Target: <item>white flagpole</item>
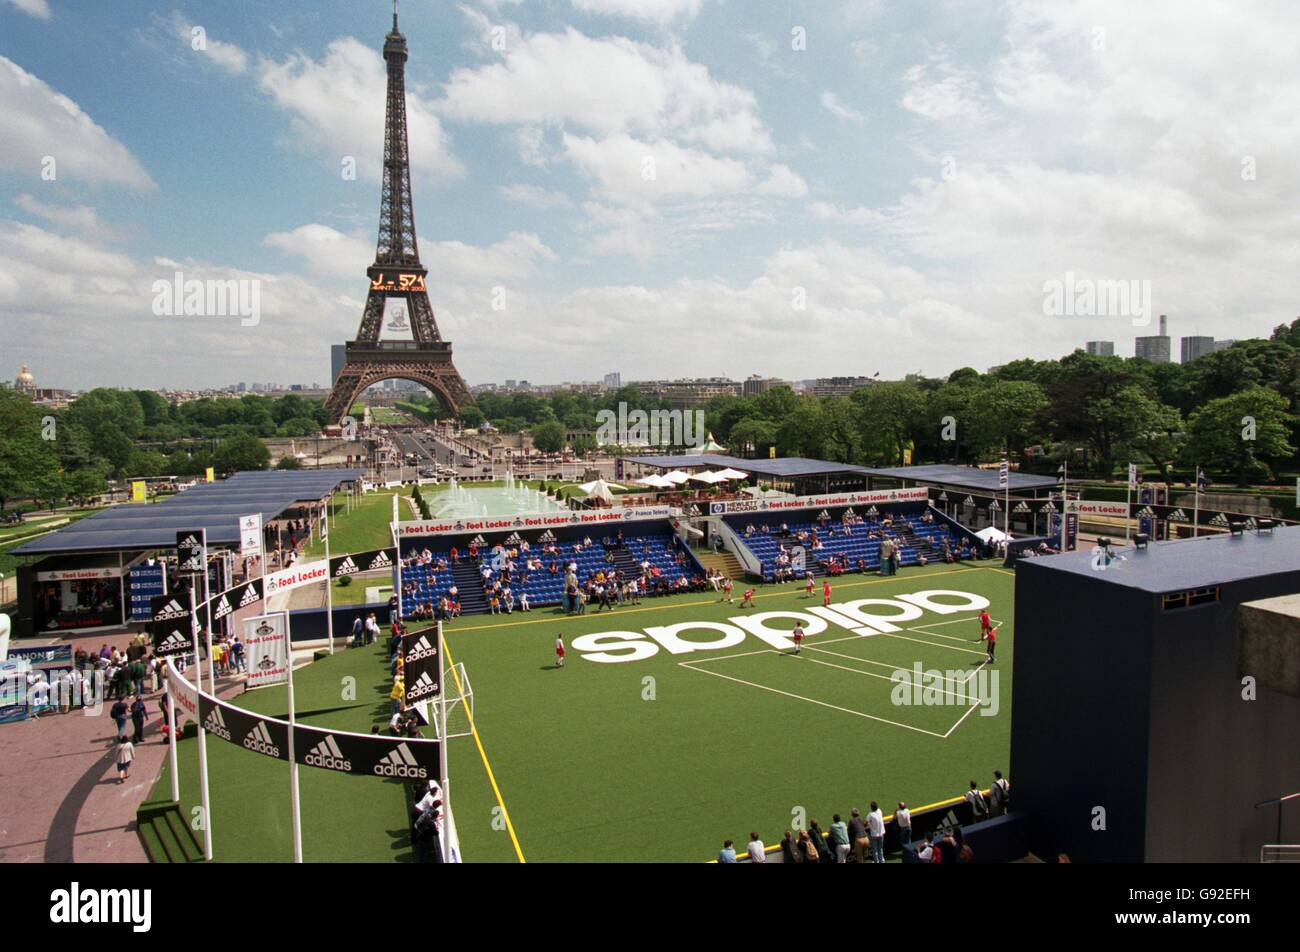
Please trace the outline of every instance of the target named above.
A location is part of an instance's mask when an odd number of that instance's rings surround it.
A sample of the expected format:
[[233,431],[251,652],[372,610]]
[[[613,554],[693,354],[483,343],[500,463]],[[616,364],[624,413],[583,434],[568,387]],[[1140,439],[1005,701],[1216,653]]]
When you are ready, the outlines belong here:
[[442,793],[443,828],[440,840],[444,863],[450,863],[452,858],[450,845],[451,833],[451,817],[449,801],[448,778],[447,710],[446,705],[446,671],[443,666],[446,656],[443,635],[443,624],[441,620],[437,622],[438,650],[438,664],[440,673],[439,690],[439,780]]
[[206,538],[206,534],[203,538],[203,555],[201,567],[203,582],[203,598],[206,614],[207,612],[205,627],[207,656],[209,668],[209,681],[213,695],[216,696],[215,669],[212,646],[212,625],[209,584]]
[[[329,654],[333,655],[334,643],[334,637],[332,595],[333,578],[328,572],[325,582],[327,599],[327,633],[329,649]],[[325,549],[325,560],[328,568],[330,560],[330,550],[328,531],[324,537]]]
[[1130,542],[1131,522],[1130,518],[1131,510],[1131,498],[1135,476],[1135,464],[1129,464],[1126,498],[1125,527],[1125,543],[1126,545]]
[[1061,534],[1060,549],[1062,553],[1066,552],[1068,512],[1067,514],[1068,500],[1068,459],[1062,463],[1062,501],[1060,530]]
[[171,798],[174,803],[179,803],[180,799],[177,749],[176,726],[176,721],[174,709],[175,699],[171,692],[170,679],[164,671],[164,679],[165,696],[167,703],[167,717],[169,744],[169,765],[171,777]]
[[296,716],[295,711],[292,643],[289,629],[288,612],[284,616],[286,649],[288,665],[288,717],[289,721],[288,744],[288,754],[290,765],[291,795],[291,809],[294,862],[299,864],[303,863],[299,780],[298,765],[295,754],[295,732]]
[[1194,510],[1194,525],[1193,538],[1198,537],[1199,529],[1199,502],[1201,479],[1201,468],[1196,465],[1194,477],[1195,481]]
[[[212,819],[210,806],[206,749],[206,734],[201,715],[198,720],[200,784],[200,795],[203,818],[205,860],[211,861],[213,857],[212,838]],[[191,576],[189,595],[192,623],[192,634],[195,656],[196,687],[198,692],[202,693],[202,661],[200,657],[194,594],[193,576]],[[215,698],[215,684],[213,694]]]

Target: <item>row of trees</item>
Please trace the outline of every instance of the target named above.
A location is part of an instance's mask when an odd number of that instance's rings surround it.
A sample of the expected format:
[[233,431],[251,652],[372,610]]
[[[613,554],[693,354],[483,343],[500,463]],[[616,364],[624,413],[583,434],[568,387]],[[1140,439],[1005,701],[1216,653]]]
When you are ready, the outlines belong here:
[[1054,361],[1019,360],[984,374],[962,367],[944,379],[912,378],[869,386],[845,398],[800,397],[784,386],[753,397],[718,397],[706,406],[706,423],[718,439],[740,455],[765,455],[771,445],[782,455],[800,455],[875,465],[927,462],[971,463],[1009,456],[1030,470],[1048,471],[1068,457],[1079,474],[1111,478],[1118,465],[1131,460],[1189,471],[1197,465],[1244,483],[1267,479],[1293,462],[1300,383],[1300,332],[1287,339],[1294,326],[1278,330],[1273,340],[1249,340],[1186,365],[1075,353]]

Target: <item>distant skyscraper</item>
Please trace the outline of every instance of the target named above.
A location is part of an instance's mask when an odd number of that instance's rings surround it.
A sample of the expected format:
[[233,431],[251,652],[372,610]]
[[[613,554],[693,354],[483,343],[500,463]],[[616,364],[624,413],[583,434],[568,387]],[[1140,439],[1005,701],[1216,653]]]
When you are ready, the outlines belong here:
[[1205,355],[1213,352],[1216,348],[1214,338],[1209,336],[1186,336],[1181,338],[1180,345],[1180,359],[1183,364],[1187,364],[1196,360]]
[[783,381],[777,378],[763,377],[755,373],[743,382],[742,391],[744,396],[755,396],[777,386],[788,385]]
[[1160,315],[1159,324],[1159,335],[1139,337],[1135,338],[1135,357],[1142,358],[1159,363],[1167,363],[1171,361],[1171,340],[1167,332],[1167,315]]
[[337,379],[343,367],[346,360],[346,344],[335,344],[331,346],[331,387]]
[[1088,341],[1085,345],[1086,353],[1090,355],[1101,356],[1114,356],[1114,341]]
[[603,384],[606,389],[615,390],[621,388],[621,372],[612,372],[604,375]]

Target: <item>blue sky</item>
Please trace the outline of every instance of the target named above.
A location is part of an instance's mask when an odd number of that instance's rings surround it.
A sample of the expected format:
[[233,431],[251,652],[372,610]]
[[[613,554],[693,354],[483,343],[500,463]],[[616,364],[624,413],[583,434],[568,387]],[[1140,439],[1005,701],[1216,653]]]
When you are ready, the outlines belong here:
[[[523,378],[539,381],[705,375],[938,374],[1025,356],[1056,357],[1090,338],[1114,339],[1129,354],[1141,317],[1046,315],[1044,283],[1063,279],[1149,281],[1155,312],[1170,313],[1172,333],[1250,337],[1296,315],[1294,211],[1300,96],[1292,15],[1284,3],[1126,4],[755,2],[732,0],[405,0],[400,21],[412,52],[407,72],[417,226],[437,318],[470,382]],[[116,3],[0,0],[0,143],[0,271],[0,320],[8,344],[0,375],[27,361],[46,385],[208,386],[240,381],[327,382],[329,344],[354,335],[374,251],[383,106],[382,40],[392,16],[387,1]],[[155,315],[150,285],[180,270],[194,278],[257,280],[261,290],[260,321]],[[46,155],[55,158],[57,175],[41,176]]]

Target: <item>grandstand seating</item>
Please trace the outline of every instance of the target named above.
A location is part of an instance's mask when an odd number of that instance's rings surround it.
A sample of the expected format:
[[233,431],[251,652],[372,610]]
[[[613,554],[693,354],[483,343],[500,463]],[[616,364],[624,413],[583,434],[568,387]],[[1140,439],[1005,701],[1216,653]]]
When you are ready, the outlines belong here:
[[[639,576],[641,561],[647,561],[659,573],[651,584],[661,578],[670,583],[704,573],[693,555],[687,551],[685,565],[677,565],[675,554],[685,550],[674,548],[672,535],[661,533],[625,537],[623,548],[611,547],[613,561],[607,561],[607,549],[600,539],[594,539],[589,547],[579,539],[555,543],[559,554],[543,554],[541,544],[531,543],[531,553],[520,552],[515,558],[514,581],[510,586],[518,611],[520,595],[526,593],[530,608],[559,604],[563,598],[565,570],[570,563],[576,563],[579,583],[584,585],[589,577],[618,568],[622,577]],[[482,566],[491,567],[492,551],[490,546],[481,547],[478,560],[470,561],[463,543],[459,547],[461,557],[458,565],[451,565],[448,553],[451,542],[444,548],[428,547],[435,565],[439,559],[448,559],[449,568],[439,571],[432,565],[403,565],[402,584],[415,583],[416,591],[403,597],[403,614],[409,614],[416,605],[425,604],[433,608],[454,584],[457,588],[463,614],[475,614],[489,610],[483,598]],[[531,572],[525,567],[529,555],[539,559],[542,567]],[[425,545],[415,544],[403,549],[404,557],[425,549]],[[548,571],[552,563],[558,567],[555,573]]]
[[[918,513],[871,517],[847,527],[837,520],[828,521],[825,530],[814,521],[793,522],[786,518],[789,536],[778,535],[779,519],[774,524],[771,516],[740,519],[730,523],[740,542],[748,547],[761,564],[765,581],[773,580],[781,548],[798,544],[797,533],[816,531],[823,548],[814,549],[810,543],[804,543],[807,568],[815,575],[825,575],[825,563],[834,555],[844,555],[847,559],[846,573],[858,571],[858,561],[863,561],[865,571],[877,571],[880,565],[880,542],[886,533],[899,544],[899,565],[919,565],[922,555],[927,562],[943,562],[945,539],[955,559],[960,558],[962,540],[950,528],[939,521],[927,522]],[[754,532],[746,537],[745,530],[749,524],[754,525]],[[892,518],[892,525],[884,525],[884,518]],[[762,532],[763,523],[768,523],[769,532]],[[968,559],[978,553],[968,551]]]

